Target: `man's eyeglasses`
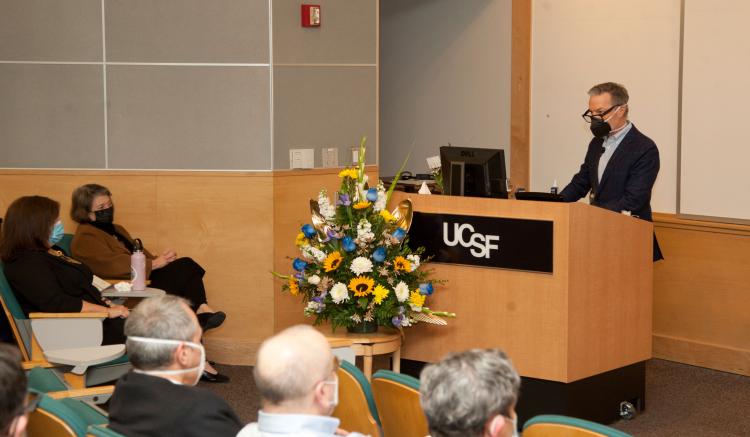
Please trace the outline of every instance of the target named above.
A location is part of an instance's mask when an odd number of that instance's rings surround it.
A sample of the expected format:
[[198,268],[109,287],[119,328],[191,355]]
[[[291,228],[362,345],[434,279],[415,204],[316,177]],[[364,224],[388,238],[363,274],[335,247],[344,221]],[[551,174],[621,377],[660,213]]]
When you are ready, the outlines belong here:
[[587,123],[591,123],[594,118],[601,119],[613,110],[622,105],[614,105],[605,111],[600,113],[594,113],[590,110],[586,110],[582,115],[582,117]]

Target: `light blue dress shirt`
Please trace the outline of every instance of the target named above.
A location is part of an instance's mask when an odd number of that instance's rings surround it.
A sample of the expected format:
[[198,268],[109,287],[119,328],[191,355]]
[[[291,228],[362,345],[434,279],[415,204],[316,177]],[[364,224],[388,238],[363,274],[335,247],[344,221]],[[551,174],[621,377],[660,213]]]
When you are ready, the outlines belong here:
[[602,145],[605,150],[600,158],[598,168],[598,181],[601,182],[602,176],[610,159],[621,142],[622,140],[632,127],[632,123],[628,121],[626,125],[616,133],[607,136]]
[[[288,436],[311,437],[333,437],[341,421],[337,418],[324,416],[297,414],[272,414],[259,411],[258,416],[258,422],[246,425],[237,435],[237,437],[265,437]],[[349,437],[365,437],[361,434],[356,432],[348,434]]]

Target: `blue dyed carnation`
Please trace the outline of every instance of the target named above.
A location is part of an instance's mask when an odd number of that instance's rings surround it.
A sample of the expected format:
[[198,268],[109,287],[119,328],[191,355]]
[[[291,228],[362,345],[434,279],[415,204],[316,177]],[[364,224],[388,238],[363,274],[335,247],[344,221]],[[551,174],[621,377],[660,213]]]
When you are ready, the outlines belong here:
[[419,286],[420,294],[424,295],[428,295],[428,296],[433,294],[434,290],[432,283],[421,283]]
[[378,198],[378,193],[376,189],[374,188],[370,188],[369,190],[368,188],[366,195],[366,199],[371,202],[375,202]]
[[316,231],[314,227],[313,226],[309,224],[305,224],[301,229],[306,238],[311,238],[315,236],[316,235]]
[[400,241],[405,237],[406,233],[403,229],[399,227],[393,233],[393,237]]
[[356,248],[356,244],[355,244],[353,239],[349,236],[345,236],[342,240],[342,246],[345,252],[351,252],[355,250]]
[[301,271],[299,272],[304,271],[307,266],[308,263],[299,258],[295,258],[292,264],[294,269],[294,270]]
[[373,260],[376,262],[380,263],[384,261],[386,257],[386,252],[385,248],[381,247],[377,247],[374,251],[372,255]]

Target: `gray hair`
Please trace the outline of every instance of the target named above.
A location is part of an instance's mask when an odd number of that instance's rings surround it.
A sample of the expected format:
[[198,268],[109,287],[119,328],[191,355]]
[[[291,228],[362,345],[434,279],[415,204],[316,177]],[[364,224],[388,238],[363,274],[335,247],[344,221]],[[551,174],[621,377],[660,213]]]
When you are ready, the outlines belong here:
[[71,218],[78,223],[88,223],[91,221],[88,215],[91,211],[91,207],[95,197],[102,195],[111,196],[111,192],[104,186],[96,184],[87,184],[79,187],[73,192],[71,200]]
[[510,417],[510,411],[517,400],[520,384],[520,377],[505,354],[497,349],[474,349],[462,352],[450,354],[438,363],[426,366],[421,373],[420,393],[422,407],[427,417],[432,437],[482,436],[487,421],[498,414]]
[[[195,334],[199,327],[191,314],[188,301],[180,297],[167,295],[145,299],[134,308],[127,319],[124,329],[125,335],[159,339],[167,339],[185,341],[192,341]],[[128,339],[126,343],[129,360],[136,369],[145,370],[153,370],[169,366],[173,360],[173,354],[178,345],[146,343]]]
[[[597,96],[606,93],[610,94],[613,106],[620,106],[627,105],[629,100],[629,95],[627,90],[623,85],[613,82],[606,82],[593,86],[588,92],[588,96]],[[626,114],[628,113],[628,109],[626,106]]]

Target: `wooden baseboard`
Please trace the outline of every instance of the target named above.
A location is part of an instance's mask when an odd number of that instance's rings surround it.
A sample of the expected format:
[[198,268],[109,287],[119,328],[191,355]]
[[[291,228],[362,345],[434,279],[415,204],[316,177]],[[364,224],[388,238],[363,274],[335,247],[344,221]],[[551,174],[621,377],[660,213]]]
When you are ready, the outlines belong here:
[[750,350],[733,348],[721,345],[711,344],[682,338],[653,334],[653,357],[728,372],[742,375],[750,376]]
[[257,352],[260,346],[261,342],[241,339],[223,338],[207,338],[203,341],[206,348],[206,355],[208,359],[221,364],[240,365],[245,365],[254,366],[256,362]]

